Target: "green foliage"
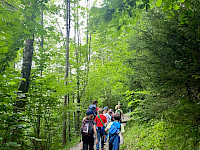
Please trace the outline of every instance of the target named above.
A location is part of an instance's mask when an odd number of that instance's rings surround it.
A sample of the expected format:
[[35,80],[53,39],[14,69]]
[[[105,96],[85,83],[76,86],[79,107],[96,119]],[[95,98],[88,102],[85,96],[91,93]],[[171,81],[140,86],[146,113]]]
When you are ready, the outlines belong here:
[[[13,69],[9,69],[2,75],[0,77],[3,82],[0,82],[0,97],[1,101],[0,108],[1,111],[0,116],[1,117],[0,124],[1,124],[0,131],[1,135],[0,139],[1,147],[2,149],[6,149],[6,147],[10,147],[11,148],[19,146],[20,145],[16,143],[18,142],[9,142],[9,138],[10,140],[12,138],[12,134],[9,132],[17,125],[15,121],[15,117],[12,111],[13,109],[13,104],[16,98],[17,94],[16,95],[19,79],[20,81],[19,73],[15,72]],[[13,72],[13,74],[10,74],[10,72]],[[14,91],[16,92],[13,92]]]
[[[199,63],[199,36],[200,4],[195,1],[175,0],[171,1],[165,0],[104,0],[101,6],[93,6],[90,10],[79,5],[79,0],[71,2],[75,6],[71,10],[71,21],[75,28],[73,40],[70,36],[69,59],[70,65],[68,78],[65,80],[65,54],[66,38],[62,32],[65,27],[60,27],[57,17],[66,17],[62,11],[66,9],[60,0],[55,6],[54,1],[16,0],[18,1],[2,0],[0,6],[1,14],[0,25],[1,29],[0,36],[0,101],[0,149],[61,149],[63,121],[67,121],[67,148],[80,138],[78,127],[91,100],[97,99],[99,107],[108,106],[112,108],[120,101],[124,111],[132,110],[132,121],[127,128],[125,136],[125,143],[121,148],[126,149],[199,149],[199,106]],[[23,112],[17,114],[13,112],[14,104],[17,100],[18,86],[21,80],[20,71],[24,41],[34,35],[34,52],[29,93],[18,95],[18,99],[27,96],[26,106]],[[84,17],[88,16],[88,25],[85,29],[87,34],[83,43],[79,30],[84,27],[78,12]],[[64,95],[68,96],[67,106],[63,106]],[[41,9],[45,16],[42,22]]]
[[[1,12],[0,27],[1,25],[0,40],[0,62],[1,66],[0,67],[0,72],[6,71],[5,70],[5,68],[9,65],[8,62],[12,60],[16,57],[16,52],[19,48],[21,45],[23,41],[22,36],[23,31],[23,27],[21,24],[22,19],[23,21],[23,17],[18,10],[13,9],[8,6],[4,4],[5,5],[1,4],[4,2],[1,2],[0,9],[2,13]],[[16,32],[17,31],[19,32]]]
[[[64,87],[64,80],[60,80],[56,85],[52,73],[44,79],[39,77],[40,71],[47,69],[47,62],[50,56],[46,49],[40,49],[38,54],[37,47],[34,61],[36,65],[35,67],[39,66],[36,70],[32,69],[32,73],[33,73],[30,91],[28,95],[27,107],[22,113],[14,113],[13,110],[15,102],[20,100],[16,98],[23,98],[26,95],[22,94],[17,96],[18,88],[21,79],[19,70],[21,62],[21,49],[24,48],[23,41],[34,33],[36,37],[47,35],[47,31],[40,23],[40,9],[46,10],[45,4],[47,1],[40,2],[32,1],[30,6],[28,1],[16,1],[12,3],[9,1],[1,1],[0,9],[2,10],[0,24],[2,31],[0,35],[2,39],[0,43],[1,54],[0,61],[1,62],[0,71],[1,80],[0,85],[0,92],[1,106],[0,104],[1,116],[0,144],[1,149],[28,149],[37,148],[48,149],[48,147],[55,147],[56,150],[60,145],[50,143],[54,143],[49,138],[51,135],[57,138],[58,134],[53,135],[53,131],[59,124],[53,124],[50,128],[50,124],[55,121],[55,118],[59,118],[58,116],[52,115],[56,111],[48,111],[49,107],[56,110],[60,102],[57,98],[61,97],[60,95],[67,91]],[[56,37],[54,33],[49,33],[49,37],[53,38]],[[35,42],[36,48],[40,43]],[[60,114],[60,121],[61,120],[62,116]],[[41,84],[49,86],[42,86]],[[54,54],[52,54],[51,59]],[[63,84],[60,84],[61,81]]]
[[[130,68],[125,65],[124,66],[123,59],[128,56],[125,55],[129,53],[126,50],[127,43],[126,42],[126,37],[121,38],[113,37],[113,35],[108,35],[105,33],[100,33],[98,34],[93,34],[92,36],[94,40],[93,40],[91,45],[93,48],[93,53],[95,53],[96,54],[91,57],[91,62],[89,75],[88,76],[89,80],[88,81],[88,85],[86,91],[86,98],[90,100],[94,99],[98,99],[99,101],[99,106],[102,107],[106,105],[112,108],[119,102],[117,101],[121,101],[123,104],[122,108],[126,111],[127,111],[128,107],[127,109],[128,102],[125,97],[125,92],[128,88],[128,81],[125,75],[130,73],[133,72]],[[120,53],[123,51],[125,53]]]
[[162,4],[162,0],[157,0],[156,5],[158,7],[160,7]]
[[187,126],[183,125],[179,125],[164,121],[160,120],[161,121],[152,120],[148,123],[131,121],[126,127],[125,130],[130,132],[126,132],[123,137],[125,142],[120,148],[124,150],[145,149],[187,149],[189,150],[198,149],[197,141],[199,137],[197,136],[196,135],[195,131],[199,129],[198,128],[188,125]]
[[[140,21],[133,29],[136,33],[130,39],[130,51],[134,51],[136,55],[129,58],[127,60],[128,65],[132,66],[135,71],[135,73],[132,78],[133,85],[132,86],[133,91],[129,92],[126,98],[130,100],[129,106],[135,108],[132,113],[133,117],[136,121],[144,121],[140,124],[135,123],[136,127],[132,127],[135,134],[127,135],[127,145],[124,146],[125,149],[198,149],[199,138],[198,127],[199,103],[198,93],[199,82],[194,74],[199,74],[196,63],[199,62],[199,51],[194,47],[199,47],[199,44],[195,42],[200,36],[193,37],[192,34],[198,32],[195,26],[197,22],[192,20],[199,20],[199,15],[186,15],[191,12],[190,8],[180,7],[174,3],[173,5],[173,9],[178,11],[167,11],[163,12],[159,9],[155,8],[150,12],[144,13]],[[140,84],[139,88],[151,91],[144,97],[134,98],[138,95],[133,95],[134,91],[138,91],[138,83]],[[189,3],[195,9],[199,10],[199,5]],[[154,119],[153,123],[158,121],[157,125],[145,126],[152,123],[151,119]],[[130,139],[135,139],[130,145]],[[160,126],[160,125],[164,126],[164,130]],[[139,132],[137,128],[141,129]],[[188,17],[193,16],[194,18]]]
[[[131,1],[124,1],[117,4],[112,1],[105,3],[102,8],[98,8],[100,14],[108,13],[110,9],[114,9],[112,15],[112,20],[109,21],[100,15],[97,15],[96,20],[93,17],[92,22],[96,23],[95,29],[96,35],[99,31],[107,34],[100,34],[103,39],[99,38],[99,41],[103,41],[102,50],[110,48],[104,45],[107,41],[111,44],[110,39],[116,40],[115,46],[110,49],[115,49],[114,58],[119,58],[126,66],[129,71],[124,75],[125,83],[129,85],[126,89],[126,103],[133,111],[132,113],[137,121],[143,121],[143,125],[153,119],[163,120],[153,127],[156,133],[148,132],[150,129],[145,130],[145,132],[137,131],[143,134],[146,132],[145,136],[148,136],[141,145],[132,149],[173,149],[174,143],[178,143],[176,149],[184,149],[186,145],[188,149],[198,149],[198,132],[189,132],[191,129],[197,131],[199,122],[199,90],[200,84],[198,80],[199,72],[199,43],[199,34],[198,28],[199,24],[197,20],[199,20],[199,4],[194,1],[170,1],[160,0],[156,1],[137,1],[136,5],[128,3]],[[126,46],[118,50],[116,45],[120,44],[122,40]],[[160,129],[160,125],[168,127],[173,125],[173,128],[169,130]],[[121,56],[116,55],[116,52],[121,52]],[[168,136],[167,141],[163,136]],[[140,91],[148,91],[146,94]],[[187,134],[182,133],[184,130]],[[119,40],[115,38],[117,35]],[[126,53],[126,57],[122,56]],[[170,138],[175,139],[174,142]],[[103,55],[100,52],[99,56]],[[95,22],[100,20],[102,22]],[[126,37],[127,40],[122,39]],[[129,8],[131,8],[131,13]]]

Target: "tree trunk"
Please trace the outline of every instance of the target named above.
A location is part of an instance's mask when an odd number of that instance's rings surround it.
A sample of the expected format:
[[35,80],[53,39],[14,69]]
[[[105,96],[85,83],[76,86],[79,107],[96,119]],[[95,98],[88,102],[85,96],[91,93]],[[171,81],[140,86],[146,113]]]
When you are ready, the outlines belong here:
[[[65,69],[65,79],[67,80],[69,72],[69,44],[70,28],[70,0],[66,0],[65,4],[66,2],[66,35],[67,33],[66,42],[66,54]],[[63,120],[64,118],[63,124],[62,139],[62,145],[65,146],[66,144],[66,112],[64,111],[63,114]],[[64,108],[65,110],[65,108],[67,104],[67,101],[69,105],[69,95],[65,95],[64,100]],[[65,85],[67,85],[67,81],[65,81]],[[68,115],[69,116],[70,116],[69,112]]]
[[32,62],[33,52],[34,35],[33,34],[33,39],[30,39],[30,38],[25,41],[25,47],[23,53],[23,61],[21,75],[21,79],[18,91],[18,101],[16,101],[14,111],[16,113],[22,110],[24,110],[26,103],[26,97],[27,99],[26,93],[28,93],[30,78]]
[[[21,75],[22,80],[21,78],[20,84],[18,90],[17,97],[17,101],[15,102],[13,111],[14,113],[16,123],[18,124],[22,121],[20,116],[19,113],[20,112],[25,110],[25,107],[27,99],[27,95],[29,87],[30,78],[32,62],[33,50],[34,35],[32,40],[30,38],[25,41],[25,47],[23,53],[23,59]],[[14,129],[13,127],[12,136],[11,142],[12,141],[18,141],[19,144],[24,145],[23,136],[23,128],[18,128],[18,125],[17,125]],[[18,148],[15,149],[18,150]]]
[[[36,138],[40,139],[40,133],[41,117],[41,106],[40,102],[38,107],[37,114],[37,122],[36,129],[37,127],[36,132]],[[40,46],[41,50],[40,52],[41,54],[41,59],[39,59],[43,61],[43,52],[44,38],[42,34],[41,36]],[[43,72],[43,62],[40,62],[40,75],[42,78]],[[41,7],[41,24],[43,28],[43,22],[44,18],[43,15],[43,7]],[[36,145],[33,146],[37,149],[40,149],[41,142],[40,141],[36,141]],[[43,4],[43,1],[42,2]]]
[[[79,54],[78,50],[79,46],[79,40],[78,25],[78,19],[79,21],[78,14],[78,10],[77,3],[78,2],[74,1],[74,15],[75,13],[74,17],[75,15],[74,22],[75,20],[74,36],[75,52],[76,58],[76,62],[77,66],[76,67],[76,71],[77,87],[76,86],[77,90],[77,94],[76,92],[77,96],[76,94],[77,98],[77,105],[78,109],[76,113],[77,118],[76,121],[76,129],[75,127],[76,133],[75,131],[76,135],[79,134],[80,126],[79,128],[80,118],[80,102],[79,87],[80,86],[79,79]],[[78,37],[78,42],[76,38],[76,37]],[[78,44],[78,48],[77,46]]]

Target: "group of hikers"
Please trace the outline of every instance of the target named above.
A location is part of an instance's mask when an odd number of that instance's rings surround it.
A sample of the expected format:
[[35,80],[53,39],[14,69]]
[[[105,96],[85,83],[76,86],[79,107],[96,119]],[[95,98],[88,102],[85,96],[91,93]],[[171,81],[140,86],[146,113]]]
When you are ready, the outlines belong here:
[[120,106],[120,102],[117,103],[119,104],[115,106],[115,112],[113,109],[109,109],[107,105],[103,108],[100,108],[96,105],[98,105],[98,101],[97,100],[93,100],[91,105],[89,106],[87,111],[86,112],[86,117],[83,119],[81,127],[82,140],[81,145],[81,150],[90,150],[94,150],[94,140],[96,143],[96,150],[99,150],[101,146],[101,150],[105,149],[104,148],[105,143],[109,138],[109,150],[119,150],[119,145],[123,143],[123,139],[122,134],[124,132],[124,128],[122,124],[121,123],[124,118],[123,112]]

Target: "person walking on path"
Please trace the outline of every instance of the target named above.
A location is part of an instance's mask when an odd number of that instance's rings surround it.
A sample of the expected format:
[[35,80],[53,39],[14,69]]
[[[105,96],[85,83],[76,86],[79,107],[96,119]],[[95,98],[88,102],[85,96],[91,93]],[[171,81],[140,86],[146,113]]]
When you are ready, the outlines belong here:
[[124,132],[124,128],[123,130],[121,123],[119,122],[120,116],[117,114],[115,114],[114,117],[114,121],[108,124],[108,125],[105,130],[107,132],[108,130],[109,134],[109,150],[119,150],[119,144],[121,139],[121,143],[122,141],[122,135],[120,140],[120,136],[121,132]]
[[99,108],[98,113],[98,115],[96,116],[94,121],[96,122],[97,130],[97,135],[98,143],[96,145],[96,150],[99,150],[99,147],[101,141],[101,148],[102,150],[104,146],[104,142],[105,128],[107,123],[107,119],[106,118],[103,114],[103,109]]
[[111,122],[115,120],[113,120],[114,116],[114,110],[113,109],[109,109],[108,112],[108,113],[111,117]]
[[117,103],[119,104],[115,106],[116,112],[115,110],[115,114],[117,114],[121,117],[120,118],[119,122],[122,122],[122,118],[124,121],[124,117],[123,112],[121,108],[120,102]]
[[93,100],[92,103],[92,105],[96,105],[96,106],[97,112],[99,108],[97,105],[98,105],[98,101],[97,100]]
[[111,117],[108,113],[109,108],[106,106],[105,106],[103,110],[103,114],[106,118],[107,119],[107,123],[108,125],[111,121]]
[[[107,126],[111,121],[111,117],[108,113],[108,109],[109,110],[108,106],[105,106],[103,110],[103,115],[106,117],[107,121]],[[104,143],[106,139],[106,138],[108,135],[106,137],[106,133],[104,136]]]
[[98,109],[100,108],[97,106],[98,102],[97,100],[93,100],[91,105],[89,105],[88,110],[92,110],[94,113],[94,117],[96,117]]
[[[97,112],[99,108],[98,106],[97,108],[98,101],[97,100],[93,100],[91,105],[88,106],[88,108],[87,112],[88,110],[93,111],[93,120],[94,120],[97,114]],[[81,139],[81,150],[83,149],[83,142]],[[83,121],[85,119],[84,117]]]
[[[81,127],[82,141],[83,147],[80,149],[84,150],[88,150],[89,147],[89,150],[94,150],[94,137],[93,135],[94,133],[97,138],[97,134],[95,122],[93,120],[94,116],[94,112],[90,110],[87,110],[86,112],[86,116],[83,120]],[[96,143],[97,145],[98,141],[96,138]]]

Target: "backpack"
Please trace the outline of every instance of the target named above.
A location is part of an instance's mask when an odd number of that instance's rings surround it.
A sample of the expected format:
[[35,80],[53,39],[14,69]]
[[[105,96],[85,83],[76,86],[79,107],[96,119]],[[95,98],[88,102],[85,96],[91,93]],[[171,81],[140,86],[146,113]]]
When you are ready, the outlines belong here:
[[94,116],[96,116],[97,112],[97,106],[95,105],[90,105],[88,108],[88,110],[92,110],[94,112]]
[[121,113],[120,109],[117,109],[115,113],[116,114],[120,116],[120,121],[121,119]]
[[111,136],[112,136],[116,134],[118,134],[119,130],[120,132],[121,123],[117,122],[114,121],[109,130],[110,137]]
[[81,128],[81,134],[84,136],[89,136],[93,135],[93,120],[89,120],[85,119],[82,123]]

